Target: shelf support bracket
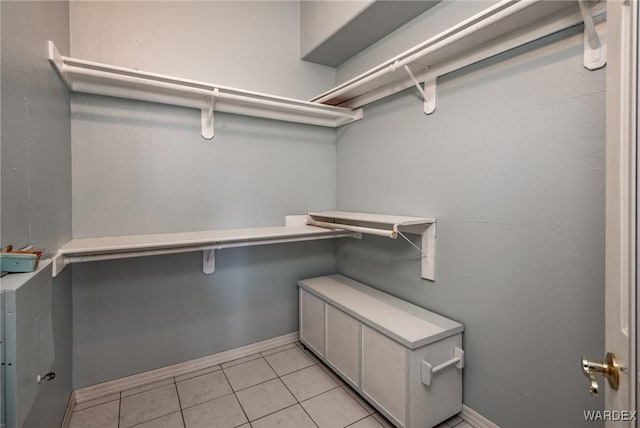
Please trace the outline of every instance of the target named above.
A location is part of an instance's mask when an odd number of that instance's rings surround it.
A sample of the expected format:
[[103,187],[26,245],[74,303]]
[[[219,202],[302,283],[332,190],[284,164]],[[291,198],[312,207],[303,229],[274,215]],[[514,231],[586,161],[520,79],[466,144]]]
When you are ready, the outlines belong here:
[[202,133],[203,138],[208,139],[212,139],[214,136],[214,115],[215,99],[218,94],[218,90],[219,89],[215,88],[207,101],[205,106],[201,109]]
[[428,115],[432,114],[436,108],[436,78],[434,75],[430,75],[428,67],[425,73],[424,85],[424,89],[421,87],[419,82],[414,75],[410,69],[406,64],[404,68],[413,82],[415,86],[421,95],[424,101],[424,113]]
[[426,95],[424,102],[424,113],[429,115],[435,112],[436,108],[437,95],[436,94],[436,76],[429,73],[429,69],[428,68],[425,74],[424,90]]
[[67,261],[64,255],[59,253],[56,253],[52,258],[52,277],[57,277],[60,272],[66,267],[67,263]]
[[[421,277],[428,280],[435,281],[435,255],[436,233],[436,222],[425,225],[401,226],[397,226],[397,231],[400,236],[407,241],[421,253]],[[421,237],[421,248],[417,248],[402,232],[414,234],[419,234]]]
[[214,273],[215,269],[215,250],[214,248],[205,250],[203,252],[203,273],[208,275]]
[[599,34],[598,30],[595,23],[589,6],[586,0],[578,0],[578,4],[584,21],[584,67],[590,70],[600,69],[606,65],[606,35],[604,31]]

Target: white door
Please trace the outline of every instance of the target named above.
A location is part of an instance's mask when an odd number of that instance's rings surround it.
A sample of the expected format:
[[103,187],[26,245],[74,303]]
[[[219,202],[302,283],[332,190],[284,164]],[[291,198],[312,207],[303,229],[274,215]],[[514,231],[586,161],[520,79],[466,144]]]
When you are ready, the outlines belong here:
[[609,0],[607,6],[608,57],[607,70],[607,100],[606,203],[605,346],[606,352],[614,354],[619,366],[619,384],[616,390],[605,381],[605,409],[610,412],[606,427],[633,427],[637,425],[632,413],[636,410],[637,379],[636,342],[636,275],[637,271],[636,252],[637,231],[636,202],[637,138],[638,62],[638,4],[636,0]]

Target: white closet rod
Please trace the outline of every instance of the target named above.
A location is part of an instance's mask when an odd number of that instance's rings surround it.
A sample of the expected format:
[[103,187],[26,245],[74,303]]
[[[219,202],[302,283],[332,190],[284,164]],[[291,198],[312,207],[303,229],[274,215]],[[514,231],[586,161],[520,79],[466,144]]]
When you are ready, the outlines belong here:
[[[66,75],[71,74],[81,76],[87,76],[95,78],[92,84],[117,82],[129,84],[133,87],[138,86],[146,86],[160,89],[173,90],[178,92],[201,96],[206,96],[212,94],[213,88],[208,89],[195,87],[177,82],[173,82],[153,79],[145,76],[133,76],[125,74],[120,74],[113,72],[98,70],[63,64],[61,68],[62,72]],[[74,89],[74,81],[70,82],[71,89]]]
[[[92,88],[91,93],[100,90],[101,94],[130,98],[139,91],[135,87],[145,87],[170,91],[194,97],[192,104],[187,101],[180,105],[196,107],[203,107],[210,100],[225,99],[284,110],[309,113],[324,116],[332,116],[336,118],[353,119],[355,114],[342,111],[334,111],[329,109],[297,104],[283,103],[283,102],[232,94],[221,92],[214,92],[215,89],[224,90],[214,86],[207,89],[194,87],[179,83],[172,83],[162,80],[158,80],[147,77],[140,77],[66,65],[61,67],[63,73],[92,77],[102,82],[75,85],[71,84],[72,89],[82,92]],[[151,100],[171,104],[176,103],[176,97],[171,95],[155,93],[148,93],[144,95],[144,100]],[[108,86],[110,82],[115,82],[130,85],[132,89],[119,89]]]
[[334,98],[351,89],[353,84],[361,85],[365,84],[412,63],[433,52],[446,47],[476,32],[486,28],[542,0],[508,0],[499,3],[453,27],[447,32],[440,34],[437,38],[428,40],[407,51],[400,54],[368,72],[370,74],[362,75],[350,80],[333,90],[329,94],[320,96],[312,101],[324,102],[327,97]]
[[397,239],[397,232],[393,230],[376,229],[372,228],[335,223],[324,222],[308,219],[307,224],[309,225],[327,228],[337,230],[344,230],[386,237],[393,239]]
[[141,71],[62,56],[50,40],[49,45],[49,59],[66,86],[72,91],[168,104],[201,109],[202,113],[202,136],[208,139],[214,137],[213,120],[214,111],[218,111],[279,120],[330,127],[340,126],[362,118],[362,109],[356,110],[266,94]]
[[210,245],[194,246],[190,247],[180,248],[154,249],[135,251],[129,251],[118,253],[92,254],[72,256],[65,256],[65,265],[76,263],[97,261],[112,260],[150,256],[170,254],[175,254],[189,252],[193,252],[216,249],[218,244],[212,244]]

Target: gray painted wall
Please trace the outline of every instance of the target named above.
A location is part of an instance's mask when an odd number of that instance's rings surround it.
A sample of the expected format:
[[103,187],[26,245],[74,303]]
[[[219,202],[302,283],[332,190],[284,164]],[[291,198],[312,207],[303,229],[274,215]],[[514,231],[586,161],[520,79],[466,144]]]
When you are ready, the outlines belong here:
[[52,289],[52,323],[54,335],[54,345],[55,359],[51,370],[56,373],[56,377],[53,381],[43,382],[40,387],[40,391],[30,412],[27,416],[22,428],[29,428],[56,427],[61,425],[72,388],[72,302],[71,269],[67,269],[53,280]]
[[[436,282],[420,280],[418,253],[405,242],[374,237],[339,242],[337,253],[338,271],[465,324],[464,404],[503,427],[592,426],[584,421],[583,409],[602,409],[603,399],[590,397],[578,363],[582,355],[604,355],[604,220],[605,70],[588,71],[582,67],[583,36],[578,29],[439,79],[437,112],[427,117],[413,88],[364,108],[364,120],[337,131],[337,209],[437,217]],[[381,54],[373,49],[360,55],[362,64]],[[392,47],[395,35],[378,46]],[[411,31],[430,20],[412,22]],[[404,35],[397,34],[400,45]],[[437,10],[445,18],[444,8]]]
[[334,85],[335,69],[300,60],[300,8],[298,2],[280,1],[217,1],[125,2],[121,1],[71,2],[71,51],[73,56],[105,63],[250,90],[307,99]]
[[[209,142],[200,136],[200,111],[93,96],[74,94],[72,101],[73,192],[73,236],[80,237],[284,225],[284,216],[335,207],[335,131],[331,129],[217,113],[215,119],[215,138]],[[334,242],[315,242],[217,251],[216,272],[209,276],[202,275],[202,253],[74,265],[73,275],[74,299],[74,388],[78,388],[222,351],[297,330],[297,280],[312,275],[335,272]],[[333,85],[334,69],[299,61],[299,3],[286,2],[196,2],[192,3],[76,2],[71,3],[71,50],[73,56],[270,93],[307,98]]]
[[352,20],[373,4],[377,0],[356,0],[344,2],[301,1],[300,8],[300,57],[306,57],[318,48]]
[[438,3],[427,11],[404,25],[387,37],[381,39],[364,50],[343,63],[336,70],[336,83],[342,83],[379,64],[411,48],[437,34],[485,9],[499,0],[484,0],[462,1],[447,0]]
[[17,248],[27,244],[33,244],[48,250],[56,250],[69,239],[71,232],[71,166],[69,119],[69,104],[67,90],[47,60],[47,40],[55,39],[61,52],[68,53],[68,2],[2,2],[2,42],[1,96],[2,126],[1,165],[2,191],[1,246],[12,244]]
[[[332,130],[217,114],[216,138],[210,143],[199,138],[199,115],[196,111],[89,96],[74,96],[72,106],[74,236],[189,230],[193,228],[258,226],[282,223],[284,215],[331,208],[337,197],[337,208],[438,217],[437,282],[420,281],[417,254],[403,242],[371,237],[338,244],[338,271],[465,323],[465,403],[502,426],[578,426],[584,423],[581,410],[602,408],[602,400],[589,398],[577,359],[582,355],[603,355],[604,163],[604,71],[588,72],[581,67],[582,35],[575,35],[492,61],[440,80],[437,114],[425,118],[414,92],[409,90],[366,108],[364,120],[338,130],[337,153]],[[74,388],[228,349],[296,330],[296,278],[334,272],[333,242],[315,242],[219,251],[215,275],[202,276],[199,253],[75,265],[74,270]],[[297,3],[193,3],[179,9],[170,3],[148,4],[75,2],[70,6],[72,56],[307,99],[333,85],[333,70],[297,61]],[[45,242],[52,248],[68,238],[69,153],[64,150],[66,102],[63,87],[42,59],[45,39],[50,38],[66,53],[64,3],[2,3],[2,243]],[[411,46],[410,38],[438,30],[424,29],[434,16],[442,27],[479,5],[465,2],[440,5],[337,70],[339,81]],[[61,291],[55,298],[64,349],[69,270],[58,279]],[[65,219],[39,231],[35,215]],[[47,89],[41,105],[33,89],[41,84]],[[46,413],[39,410],[29,417],[34,427]],[[21,94],[4,91],[17,86],[28,93],[26,105]],[[28,150],[24,141],[42,141],[48,144]],[[30,183],[32,202],[22,196]]]
[[[69,98],[65,87],[47,61],[47,40],[54,40],[63,54],[69,53],[69,13],[68,2],[0,2],[1,26],[1,168],[1,246],[13,244],[17,247],[29,243],[51,252],[71,238],[71,156]],[[71,271],[66,271],[53,281],[52,312],[56,358],[53,368],[57,375],[55,380],[42,385],[35,403],[22,428],[40,428],[61,422],[71,391]]]
[[202,275],[202,255],[195,253],[83,264],[74,266],[74,381],[76,387],[109,380],[184,361],[271,338],[297,330],[298,305],[296,284],[299,279],[335,272],[334,242],[318,241],[305,243],[281,244],[224,250],[216,252],[216,272],[212,275]]
[[334,67],[339,65],[396,29],[437,4],[440,0],[428,1],[374,0],[366,1],[302,1],[300,8],[301,21],[300,56],[305,60]]

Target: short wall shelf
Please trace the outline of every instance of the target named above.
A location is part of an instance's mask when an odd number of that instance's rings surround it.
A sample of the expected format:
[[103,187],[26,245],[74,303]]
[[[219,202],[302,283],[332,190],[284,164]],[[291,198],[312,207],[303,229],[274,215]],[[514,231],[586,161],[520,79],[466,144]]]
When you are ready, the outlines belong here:
[[[207,274],[213,273],[215,269],[215,250],[227,248],[304,241],[356,236],[354,232],[336,230],[304,225],[304,216],[288,216],[286,226],[242,229],[201,231],[195,232],[138,235],[73,239],[59,249],[54,259],[53,272],[54,277],[68,264],[74,263],[188,252],[203,251],[203,272]],[[302,217],[302,222],[298,221]]]
[[[351,108],[360,107],[415,85],[424,101],[425,114],[433,113],[436,107],[436,78],[446,74],[574,26],[585,24],[584,66],[589,69],[603,68],[606,63],[606,20],[606,5],[604,1],[588,2],[584,0],[571,1],[517,0],[502,0],[473,16],[424,41],[410,49],[315,97],[310,101]],[[424,88],[419,86],[424,81]]]
[[362,118],[362,111],[265,94],[217,85],[146,72],[68,57],[60,55],[54,43],[49,41],[49,59],[68,89],[72,91],[188,107],[200,109],[202,121],[202,136],[210,140],[214,135],[214,111],[224,112],[329,127],[337,127]]
[[[422,278],[435,280],[435,255],[436,219],[426,218],[337,211],[311,212],[307,215],[294,215],[286,217],[285,226],[154,234],[83,238],[73,239],[62,246],[52,258],[53,264],[52,275],[57,276],[68,264],[86,262],[201,251],[203,252],[203,273],[210,274],[215,271],[215,250],[238,247],[349,237],[358,238],[363,233],[388,237],[394,239],[401,236],[418,249],[422,255]],[[422,235],[422,249],[418,248],[403,233]]]
[[[421,253],[421,277],[430,280],[435,280],[435,256],[436,218],[427,218],[351,212],[334,211],[314,212],[308,214],[307,224],[330,229],[377,235],[394,239],[401,236]],[[421,235],[421,249],[414,245],[409,239],[405,237],[404,233]]]

